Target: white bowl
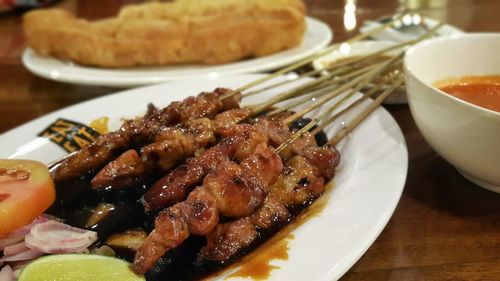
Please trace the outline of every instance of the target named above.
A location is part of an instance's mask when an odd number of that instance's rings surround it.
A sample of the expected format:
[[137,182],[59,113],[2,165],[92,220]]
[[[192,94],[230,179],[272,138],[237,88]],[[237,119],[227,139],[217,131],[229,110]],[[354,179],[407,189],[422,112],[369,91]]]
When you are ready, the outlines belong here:
[[428,40],[414,46],[407,51],[404,59],[406,79],[407,94],[412,115],[419,129],[429,144],[446,160],[457,168],[466,178],[480,186],[496,192],[500,192],[500,113],[477,106],[447,94],[432,85],[437,81],[454,77],[458,77],[474,75],[500,75],[500,33],[479,33],[455,35]]

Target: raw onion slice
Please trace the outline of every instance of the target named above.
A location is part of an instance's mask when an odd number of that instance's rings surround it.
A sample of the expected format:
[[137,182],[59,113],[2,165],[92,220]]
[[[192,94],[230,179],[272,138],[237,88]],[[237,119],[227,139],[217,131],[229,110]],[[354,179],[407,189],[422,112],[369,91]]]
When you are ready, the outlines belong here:
[[0,271],[0,281],[15,281],[16,279],[16,278],[10,266],[6,265]]
[[43,255],[43,253],[37,250],[29,249],[29,248],[26,250],[18,253],[14,255],[6,256],[0,258],[0,263],[5,262],[23,261],[27,260],[31,260],[38,257]]
[[15,244],[23,240],[25,236],[29,233],[34,226],[39,224],[50,220],[50,218],[46,215],[40,215],[40,216],[36,218],[33,222],[19,229],[0,239],[0,250],[4,250],[5,247]]
[[26,234],[20,233],[12,233],[7,236],[1,239],[0,240],[0,251],[4,250],[5,247],[18,243],[23,240]]
[[11,256],[27,250],[29,250],[29,248],[25,245],[24,241],[18,243],[11,245],[10,245],[4,248],[3,253],[6,256]]
[[33,227],[30,232],[25,238],[25,242],[28,248],[40,251],[44,253],[78,253],[84,251],[97,240],[97,233],[74,227],[55,221],[47,221]]

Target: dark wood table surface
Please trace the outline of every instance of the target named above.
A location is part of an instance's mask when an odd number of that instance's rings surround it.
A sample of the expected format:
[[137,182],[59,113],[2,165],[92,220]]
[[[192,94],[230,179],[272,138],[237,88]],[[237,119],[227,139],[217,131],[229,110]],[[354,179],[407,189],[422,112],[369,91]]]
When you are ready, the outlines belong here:
[[[421,136],[406,105],[387,107],[404,132],[409,152],[409,167],[406,185],[397,209],[382,233],[360,260],[344,275],[343,280],[500,280],[500,195],[482,189],[467,181],[449,164],[433,151]],[[21,26],[22,11],[0,15],[0,133],[45,114],[70,105],[117,91],[113,88],[73,85],[55,82],[34,76],[21,65],[21,55],[25,46]],[[500,1],[496,0],[347,0],[307,0],[308,14],[328,23],[335,32],[335,41],[341,41],[355,34],[363,21],[394,13],[397,8],[404,4],[417,9],[423,14],[452,24],[466,31],[475,32],[481,31],[500,32]],[[62,1],[57,4],[75,12],[80,16],[91,19],[95,19],[113,15],[123,5],[133,1],[102,0],[98,1],[83,1]],[[352,26],[344,24],[344,18],[351,10],[355,6],[356,26],[351,30]]]

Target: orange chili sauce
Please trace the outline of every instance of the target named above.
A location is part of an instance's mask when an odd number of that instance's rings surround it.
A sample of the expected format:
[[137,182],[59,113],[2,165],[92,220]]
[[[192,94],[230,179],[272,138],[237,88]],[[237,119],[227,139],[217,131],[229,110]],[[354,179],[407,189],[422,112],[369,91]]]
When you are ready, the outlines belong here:
[[288,234],[277,241],[273,241],[277,244],[270,245],[265,249],[253,258],[246,262],[235,272],[228,277],[249,277],[255,280],[263,280],[268,279],[272,270],[279,267],[269,263],[273,260],[287,260],[288,258],[289,241],[293,240],[294,238],[293,234]]
[[453,96],[478,106],[498,112],[500,112],[500,75],[496,75],[492,76],[469,76],[452,79],[443,80],[436,83],[436,86],[445,92]]
[[320,214],[328,202],[329,194],[333,189],[334,184],[332,182],[327,184],[324,193],[296,217],[295,217],[293,221],[252,252],[245,256],[238,262],[224,271],[230,271],[236,268],[238,269],[227,277],[235,277],[250,278],[254,280],[265,280],[269,278],[273,269],[279,268],[279,267],[271,264],[271,260],[287,260],[288,256],[289,242],[293,240],[294,236],[291,232],[301,225],[309,219]]

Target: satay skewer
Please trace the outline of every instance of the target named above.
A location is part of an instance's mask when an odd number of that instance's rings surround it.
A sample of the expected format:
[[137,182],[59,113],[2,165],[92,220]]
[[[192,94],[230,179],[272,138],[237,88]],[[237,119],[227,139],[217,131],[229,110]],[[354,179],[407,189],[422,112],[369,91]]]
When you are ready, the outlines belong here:
[[[251,192],[257,192],[260,204],[256,205],[236,205],[236,212],[232,203],[228,205],[224,202],[230,202],[232,194],[237,191],[230,191],[222,186],[227,184],[231,186],[235,184],[254,186],[250,180],[238,180],[226,174],[233,169],[226,171],[227,167],[235,164],[227,159],[217,164],[203,181],[203,185],[195,189],[188,196],[186,200],[171,206],[162,211],[156,220],[154,229],[137,252],[134,262],[134,271],[142,274],[153,266],[156,261],[167,252],[181,244],[189,236],[193,234],[204,235],[209,235],[209,246],[218,247],[217,243],[223,243],[212,236],[225,229],[218,227],[219,216],[227,216],[236,218],[235,222],[240,224],[255,235],[247,237],[249,241],[256,239],[255,227],[265,227],[277,221],[275,216],[263,217],[259,215],[252,219],[253,213],[263,208],[256,208],[264,204],[284,204],[284,202],[278,201],[270,203],[266,192],[262,193],[260,189]],[[261,155],[254,159],[250,160],[254,152],[242,149],[250,155],[241,160],[241,165],[246,168],[245,163],[251,163],[264,162],[255,166],[258,170],[258,174],[262,174],[264,170],[268,173],[273,170],[262,167],[263,163],[269,163],[269,159],[264,161],[266,157],[278,157],[266,147],[264,138],[262,143],[255,146],[255,152],[266,150],[266,156]],[[318,196],[323,189],[324,179],[316,183],[317,187],[309,196]],[[223,254],[221,258],[230,257],[249,243],[246,243],[232,251]],[[272,184],[277,180],[277,176],[268,175],[266,183],[262,188],[267,189],[265,185]],[[215,251],[209,247],[203,247],[207,257],[215,258],[210,254]],[[282,168],[278,168],[279,156],[274,165],[274,173],[281,173]],[[286,210],[281,207],[280,214],[284,214],[281,218],[286,218]],[[201,221],[198,217],[207,217],[207,221]],[[249,130],[253,127],[248,124],[245,128]],[[313,155],[305,150],[304,155]],[[191,216],[194,209],[197,215]],[[325,155],[325,151],[316,155]],[[317,147],[317,149],[331,149]],[[334,176],[327,171],[327,175]],[[306,150],[307,145],[301,148]],[[326,162],[336,161],[332,159]],[[317,176],[322,175],[322,171]]]
[[[207,134],[214,135],[217,128],[242,122],[248,118],[254,116],[276,104],[287,99],[303,95],[309,95],[309,90],[304,90],[312,87],[313,93],[312,97],[318,97],[327,93],[329,89],[336,86],[346,80],[356,77],[372,69],[377,65],[369,65],[339,77],[327,77],[319,84],[315,79],[312,84],[286,92],[250,111],[243,108],[229,110],[219,114],[211,122],[201,117],[201,126],[194,129],[174,128],[166,131],[167,135],[160,138],[154,142],[143,147],[137,152],[133,149],[129,149],[103,167],[91,181],[93,188],[105,188],[112,187],[113,189],[124,188],[140,184],[156,173],[167,172],[186,159],[195,155],[196,150],[205,149],[211,146],[213,141],[207,140]],[[291,103],[284,107],[287,110],[303,103],[299,99],[299,102]],[[223,115],[230,112],[236,113],[228,115],[238,119],[233,122],[229,122],[228,117]],[[197,133],[204,139],[200,144],[197,140]],[[284,110],[279,109],[267,114],[268,116]],[[223,116],[223,123],[219,122],[219,116]],[[196,125],[196,119],[195,122],[187,122]],[[213,124],[208,126],[207,122]],[[310,98],[306,97],[305,102]]]
[[[182,201],[199,179],[193,182],[193,176],[189,176],[191,170],[201,170],[195,174],[201,177],[209,170],[206,166],[204,158],[209,159],[213,153],[220,154],[219,149],[223,155],[229,156],[234,152],[235,148],[227,149],[237,144],[233,141],[227,143],[223,140],[211,149],[208,150],[198,157],[189,161],[184,165],[179,168],[174,170],[153,184],[151,188],[145,193],[140,201],[147,211],[153,211],[170,205],[177,202]],[[332,113],[335,108],[323,112],[320,117],[315,118],[304,127],[292,135],[288,140],[281,142],[279,147],[275,150],[279,153],[296,140],[312,128],[322,120],[327,118]],[[314,106],[323,101],[318,101],[309,106]],[[368,81],[362,81],[365,83]]]
[[[213,261],[221,263],[226,263],[233,260],[247,248],[259,239],[259,234],[268,231],[277,225],[282,225],[287,223],[291,215],[289,211],[299,205],[303,205],[309,203],[324,192],[325,182],[333,177],[334,173],[321,174],[317,172],[319,168],[316,161],[311,162],[306,158],[300,155],[295,155],[283,163],[287,172],[280,174],[276,183],[270,186],[270,191],[261,206],[253,213],[249,216],[226,222],[219,223],[207,236],[207,245],[203,246],[198,255],[198,262],[209,261]],[[382,100],[401,85],[403,80],[399,79],[395,84],[391,86],[383,92],[380,98]],[[376,92],[382,87],[378,87],[370,90],[364,96],[353,103],[352,107],[358,105],[360,100],[365,100]],[[328,119],[323,123],[330,123],[335,119]],[[308,183],[305,186],[300,184],[304,181]],[[335,167],[338,162],[332,163]]]
[[[260,234],[265,233],[279,225],[286,225],[290,220],[291,215],[290,210],[299,205],[304,205],[310,203],[325,191],[325,180],[329,180],[334,174],[320,176],[317,172],[318,167],[312,162],[301,156],[297,155],[284,162],[287,172],[280,175],[276,183],[270,187],[270,191],[260,208],[255,211],[252,215],[227,222],[219,223],[207,236],[207,244],[203,246],[198,254],[197,262],[217,262],[222,264],[232,261],[259,239]],[[384,99],[402,84],[403,79],[401,76],[395,83],[386,89],[378,99],[377,103]],[[361,98],[352,103],[349,108],[354,107],[378,91],[382,87],[380,85],[371,89]],[[328,119],[324,123],[330,124],[334,119]],[[301,185],[305,178],[307,185]]]

